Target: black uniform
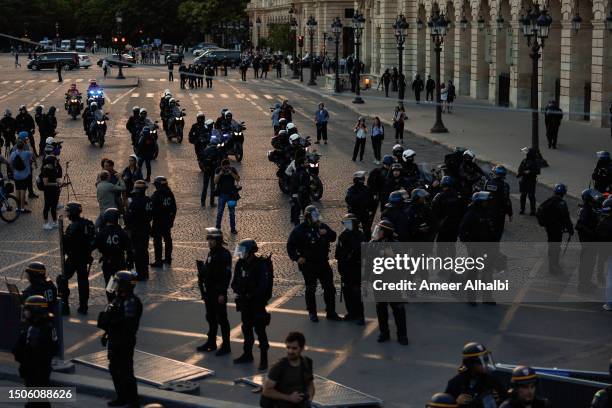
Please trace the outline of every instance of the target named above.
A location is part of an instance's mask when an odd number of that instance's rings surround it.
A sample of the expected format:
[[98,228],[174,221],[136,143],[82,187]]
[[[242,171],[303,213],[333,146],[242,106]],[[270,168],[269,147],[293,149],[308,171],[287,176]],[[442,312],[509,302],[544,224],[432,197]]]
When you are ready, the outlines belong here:
[[35,156],[38,155],[36,151],[36,146],[34,137],[35,127],[35,123],[33,117],[27,112],[21,112],[15,117],[16,123],[16,132],[24,131],[28,132],[28,137],[32,151]]
[[15,131],[16,127],[16,123],[15,118],[6,116],[0,119],[0,129],[2,132],[2,138],[4,139],[4,143],[5,147],[9,148],[16,143],[16,135]]
[[530,204],[530,211],[531,215],[535,215],[536,203],[535,193],[537,181],[537,177],[540,173],[540,166],[535,156],[530,155],[520,163],[517,176],[520,178],[519,185],[521,195],[520,196],[520,202],[521,214],[525,212],[526,199],[528,196]]
[[371,191],[374,195],[376,200],[380,203],[380,211],[382,212],[386,203],[388,199],[388,193],[385,197],[384,191],[385,181],[390,171],[389,167],[382,166],[371,171],[368,177],[367,181],[367,185]]
[[150,198],[143,193],[133,193],[129,200],[128,209],[125,218],[125,225],[130,235],[130,239],[133,247],[135,268],[138,275],[138,280],[146,280],[149,276],[149,254],[148,249],[151,230],[151,222],[153,210],[153,204]]
[[201,205],[204,206],[206,202],[207,190],[210,185],[210,206],[214,206],[214,196],[213,192],[215,187],[214,181],[215,171],[219,166],[222,158],[220,150],[218,149],[216,145],[208,145],[197,158],[201,162],[204,169],[203,173],[203,187],[201,195]]
[[138,126],[139,118],[139,114],[137,110],[130,118],[129,118],[126,124],[126,129],[130,132],[131,138],[131,143],[133,147],[137,144],[139,136],[139,130],[140,130]]
[[[460,185],[460,191],[464,197],[471,197],[474,189],[474,185],[480,181],[485,175],[482,169],[477,164],[472,161],[462,160],[458,168],[458,177]],[[452,174],[449,175],[453,176]]]
[[298,167],[291,176],[289,186],[290,193],[292,197],[291,202],[291,221],[296,227],[300,222],[300,215],[311,202],[310,193],[310,184],[311,180],[310,175],[304,167],[298,165]]
[[109,324],[106,332],[108,336],[108,349],[109,371],[111,375],[117,395],[117,399],[129,404],[137,406],[138,402],[137,387],[133,369],[133,356],[136,343],[136,336],[143,310],[143,306],[139,298],[131,293],[127,298],[117,297],[108,305],[106,310],[109,315]]
[[466,210],[464,198],[453,188],[446,188],[436,195],[432,201],[432,210],[438,221],[438,232],[436,242],[456,242],[458,237],[459,230],[459,226],[462,220]]
[[162,238],[165,244],[164,259],[165,263],[171,263],[173,246],[172,241],[171,230],[173,226],[177,211],[177,207],[175,197],[169,187],[163,186],[153,193],[151,197],[153,211],[152,216],[152,233],[154,248],[155,262],[162,262]]
[[528,403],[522,402],[517,398],[512,396],[501,404],[500,408],[550,408],[550,403],[545,399],[541,399],[537,397],[533,400]]
[[[287,251],[291,260],[296,262],[301,257],[306,259],[305,263],[298,266],[305,280],[305,293],[306,305],[308,312],[312,315],[317,313],[316,299],[315,294],[318,280],[323,288],[327,315],[335,315],[335,300],[336,290],[333,281],[333,272],[329,264],[328,257],[330,244],[336,240],[336,234],[326,223],[320,223],[316,225],[310,224],[307,220],[294,228],[290,234],[287,244]],[[327,232],[323,235],[318,230],[323,229]]]
[[370,188],[362,183],[357,183],[348,188],[345,199],[348,209],[348,213],[354,213],[363,229],[364,234],[368,237],[371,235],[371,227],[373,219],[373,214],[376,210],[377,203]]
[[268,338],[265,329],[270,322],[271,315],[266,310],[266,306],[271,296],[270,289],[272,286],[272,271],[266,259],[259,257],[255,257],[250,262],[240,259],[235,266],[233,279],[231,285],[232,289],[236,295],[236,303],[237,311],[241,312],[242,331],[244,340],[244,355],[251,355],[255,339],[253,331],[257,336],[261,352],[265,353],[269,348]]
[[349,319],[359,320],[364,318],[364,313],[363,304],[361,298],[361,243],[368,241],[360,230],[345,230],[339,235],[335,253],[335,258],[338,263],[338,271],[341,277],[342,292],[345,300],[347,313]]
[[431,208],[428,204],[411,203],[407,208],[406,213],[405,211],[408,230],[408,240],[412,242],[433,242],[436,234],[436,220],[433,212]]
[[201,123],[199,122],[194,123],[191,128],[188,135],[188,142],[194,145],[196,157],[199,158],[203,151],[207,146],[210,140],[210,133],[206,127],[203,121]]
[[35,280],[21,293],[22,304],[30,296],[38,295],[43,296],[46,300],[48,305],[48,309],[51,313],[55,313],[57,309],[58,301],[58,291],[55,285],[51,279],[46,278],[44,279]]
[[578,234],[581,245],[579,273],[579,288],[582,286],[587,287],[590,285],[594,268],[596,271],[596,275],[599,276],[603,269],[603,264],[605,261],[605,254],[600,254],[596,245],[597,239],[596,229],[599,223],[599,217],[596,211],[591,204],[584,204],[579,210],[577,222],[575,228]]
[[[103,275],[106,285],[115,273],[121,270],[130,269],[133,263],[133,258],[132,245],[128,235],[121,226],[114,224],[108,224],[100,229],[96,235],[96,247],[101,255],[101,262]],[[114,296],[107,292],[107,297],[110,302]]]
[[499,242],[503,234],[506,215],[511,216],[513,215],[512,204],[510,197],[510,188],[507,182],[502,178],[492,178],[485,183],[484,190],[490,192],[493,197],[491,204],[491,210],[493,214],[495,226],[495,234],[492,241]]
[[44,114],[41,110],[37,110],[34,117],[35,122],[38,128],[40,140],[39,141],[39,149],[38,151],[41,156],[44,156],[44,147],[45,149],[47,135],[43,133],[44,131]]
[[545,229],[547,234],[549,271],[553,274],[560,269],[559,261],[559,257],[562,238],[563,233],[566,232],[573,236],[574,230],[567,205],[563,198],[557,195],[553,195],[542,203],[539,208],[538,214],[539,214],[538,220]]
[[78,285],[79,299],[79,309],[87,312],[89,295],[89,272],[88,265],[92,265],[93,261],[91,254],[96,245],[95,236],[95,225],[89,220],[79,217],[79,219],[70,223],[63,235],[63,246],[66,257],[63,274],[58,276],[57,280],[58,288],[62,298],[62,302],[65,307],[68,306],[70,291],[68,282],[76,272]]
[[498,394],[496,401],[498,403],[507,395],[507,391],[501,383],[492,375],[488,373],[483,373],[476,377],[473,376],[466,370],[459,373],[448,381],[445,392],[451,395],[456,399],[462,394],[468,394],[474,398],[472,403],[461,406],[467,408],[482,408],[483,398],[493,398],[493,390]]
[[607,387],[596,392],[591,403],[590,408],[608,408],[612,407],[612,386],[607,386]]
[[594,188],[600,192],[604,192],[612,190],[612,160],[608,159],[599,159],[594,170],[592,174],[592,179],[594,182]]
[[[198,283],[201,290],[206,309],[206,319],[209,325],[209,329],[207,337],[209,342],[216,344],[216,338],[219,326],[220,327],[224,346],[230,344],[230,328],[227,313],[227,292],[230,284],[232,271],[231,269],[232,257],[229,251],[219,244],[211,249],[204,264],[204,270],[198,276]],[[222,295],[225,299],[224,303],[219,303],[218,298]]]
[[382,213],[381,216],[381,220],[385,219],[389,221],[393,224],[395,233],[397,234],[397,241],[402,242],[408,242],[410,237],[408,221],[406,213],[407,209],[404,203],[397,203],[395,204],[386,204],[388,205]]

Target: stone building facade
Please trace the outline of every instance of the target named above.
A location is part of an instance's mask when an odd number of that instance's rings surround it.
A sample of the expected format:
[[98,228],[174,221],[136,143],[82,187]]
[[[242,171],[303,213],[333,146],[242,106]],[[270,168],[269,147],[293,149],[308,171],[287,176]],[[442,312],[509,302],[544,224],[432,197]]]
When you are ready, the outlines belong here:
[[[435,52],[426,22],[437,8],[450,22],[441,52],[441,76],[443,80],[452,79],[459,94],[489,101],[493,104],[522,108],[530,107],[532,61],[529,55],[530,50],[522,33],[519,21],[520,15],[533,5],[532,0],[390,0],[325,1],[253,0],[248,7],[250,21],[254,21],[259,15],[262,21],[289,21],[289,11],[292,7],[299,25],[298,32],[305,36],[305,46],[309,47],[308,37],[305,33],[305,23],[309,15],[314,15],[318,22],[314,43],[315,50],[321,53],[324,31],[329,36],[331,23],[336,16],[341,17],[344,25],[342,55],[353,52],[351,21],[349,9],[354,8],[365,14],[366,24],[362,37],[361,54],[367,70],[374,75],[380,75],[385,69],[398,66],[398,51],[392,26],[398,14],[404,14],[409,24],[403,55],[403,72],[409,80],[418,73],[423,77],[435,74]],[[540,107],[555,98],[565,112],[570,112],[571,120],[587,120],[597,126],[609,126],[609,105],[612,101],[612,32],[606,29],[605,23],[612,4],[612,0],[535,0],[547,9],[552,19],[549,37],[545,43],[539,63],[539,93]],[[579,31],[572,28],[572,18],[577,15],[582,19]],[[265,37],[266,24],[262,23],[260,36]],[[461,27],[460,20],[467,20],[467,28]],[[417,23],[420,19],[424,26],[419,30]]]

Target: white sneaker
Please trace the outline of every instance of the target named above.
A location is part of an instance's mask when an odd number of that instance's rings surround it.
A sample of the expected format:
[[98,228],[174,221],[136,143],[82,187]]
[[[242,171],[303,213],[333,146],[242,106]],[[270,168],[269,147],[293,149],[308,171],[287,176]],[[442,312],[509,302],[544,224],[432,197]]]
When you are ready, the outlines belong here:
[[606,303],[607,304],[603,304],[603,306],[602,306],[605,311],[612,311],[612,306],[610,306],[610,305]]
[[52,226],[50,223],[47,223],[43,224],[43,229],[46,230],[52,230],[53,227]]
[[51,228],[58,228],[58,223],[56,222],[52,222],[54,223],[50,223]]

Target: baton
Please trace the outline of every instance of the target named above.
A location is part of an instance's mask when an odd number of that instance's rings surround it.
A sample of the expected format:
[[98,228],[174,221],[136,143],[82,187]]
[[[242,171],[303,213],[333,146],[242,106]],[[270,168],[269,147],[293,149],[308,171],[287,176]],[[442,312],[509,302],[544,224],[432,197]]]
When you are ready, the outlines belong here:
[[566,252],[570,241],[572,237],[571,233],[570,235],[569,235],[564,248],[562,254],[562,256],[564,256]]

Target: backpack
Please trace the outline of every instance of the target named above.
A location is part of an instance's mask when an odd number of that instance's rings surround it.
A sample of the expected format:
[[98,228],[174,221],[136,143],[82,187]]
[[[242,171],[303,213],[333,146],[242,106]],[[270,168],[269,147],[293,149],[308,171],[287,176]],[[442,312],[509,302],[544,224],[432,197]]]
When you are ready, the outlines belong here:
[[543,227],[547,226],[551,223],[551,219],[553,215],[550,213],[550,209],[551,209],[554,203],[553,197],[546,200],[539,205],[536,211],[536,217],[539,225]]
[[18,171],[22,171],[26,169],[26,165],[24,161],[21,157],[19,153],[17,153],[13,159],[11,164],[14,169]]
[[264,298],[267,303],[272,297],[274,281],[273,263],[271,259],[273,254],[267,255],[269,256],[259,258],[262,263],[264,267],[263,278],[265,281],[265,289]]

